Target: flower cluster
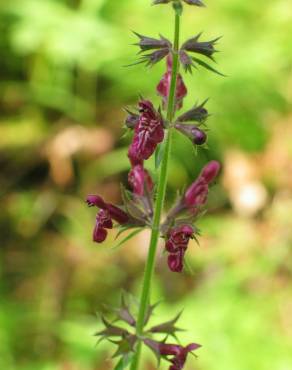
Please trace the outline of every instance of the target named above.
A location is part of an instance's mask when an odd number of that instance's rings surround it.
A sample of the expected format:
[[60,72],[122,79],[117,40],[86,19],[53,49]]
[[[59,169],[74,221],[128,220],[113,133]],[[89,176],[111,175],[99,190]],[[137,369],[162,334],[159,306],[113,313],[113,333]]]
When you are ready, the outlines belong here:
[[165,248],[168,253],[168,265],[171,271],[176,272],[181,272],[183,269],[183,264],[184,256],[188,246],[189,240],[193,238],[197,230],[194,223],[203,205],[206,203],[209,190],[209,186],[217,176],[220,169],[220,164],[216,161],[210,161],[203,169],[196,180],[192,183],[183,196],[178,201],[172,210],[170,210],[163,228],[165,231],[165,235],[166,241]]

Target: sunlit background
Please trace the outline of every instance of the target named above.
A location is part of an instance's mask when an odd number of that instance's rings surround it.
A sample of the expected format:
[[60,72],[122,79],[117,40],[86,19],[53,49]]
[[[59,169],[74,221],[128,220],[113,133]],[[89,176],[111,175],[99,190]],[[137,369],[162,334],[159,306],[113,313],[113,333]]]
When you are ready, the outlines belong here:
[[[96,213],[84,205],[85,194],[97,192],[112,202],[120,203],[119,182],[126,182],[129,165],[126,154],[129,137],[123,138],[123,107],[135,104],[140,93],[160,104],[154,89],[166,67],[162,63],[149,70],[140,65],[129,68],[122,67],[135,61],[137,49],[130,45],[137,41],[131,30],[154,37],[160,34],[172,38],[173,18],[170,6],[150,7],[150,0],[9,0],[0,3],[0,183],[1,201],[0,224],[1,239],[0,290],[0,369],[9,370],[113,370],[112,345],[103,343],[96,347],[94,333],[102,327],[96,313],[108,311],[104,306],[118,306],[121,291],[126,290],[138,298],[149,233],[141,234],[117,250],[110,250],[115,243],[113,235],[101,246],[90,241]],[[205,40],[221,36],[216,68],[228,76],[224,78],[201,69],[184,78],[190,91],[184,102],[185,109],[209,97],[208,107],[212,114],[209,120],[209,150],[200,150],[196,154],[191,144],[178,134],[175,138],[169,182],[169,197],[192,181],[202,165],[210,159],[217,159],[225,163],[219,182],[212,189],[208,207],[210,212],[197,224],[201,230],[200,247],[193,243],[188,250],[188,270],[182,275],[169,273],[161,247],[159,254],[152,301],[163,300],[152,322],[170,319],[184,307],[180,326],[189,330],[179,337],[183,343],[194,341],[203,345],[197,360],[190,356],[186,370],[292,370],[292,222],[292,23],[291,0],[225,0],[207,1],[207,9],[186,7],[182,27],[183,39],[203,31]],[[143,370],[156,370],[154,358],[146,349]],[[151,162],[149,168],[155,176]]]

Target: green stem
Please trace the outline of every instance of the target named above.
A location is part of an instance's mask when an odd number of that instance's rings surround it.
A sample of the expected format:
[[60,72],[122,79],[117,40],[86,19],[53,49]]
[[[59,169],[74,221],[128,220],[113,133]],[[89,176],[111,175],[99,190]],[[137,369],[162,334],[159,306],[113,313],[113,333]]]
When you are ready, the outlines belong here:
[[[145,269],[138,317],[136,329],[137,336],[141,336],[143,334],[144,324],[146,312],[149,304],[149,299],[151,290],[151,286],[154,269],[156,252],[160,233],[160,222],[165,198],[168,173],[168,167],[171,150],[172,134],[172,128],[169,128],[167,134],[164,153],[162,159],[158,182],[157,195],[155,206],[150,244]],[[179,65],[178,55],[179,45],[180,23],[180,16],[176,11],[175,16],[175,23],[174,42],[172,66],[172,71],[167,110],[167,118],[168,122],[172,122],[174,116],[176,99],[175,95],[176,89],[176,83]],[[139,342],[129,370],[138,370],[139,362],[141,352],[142,342]]]

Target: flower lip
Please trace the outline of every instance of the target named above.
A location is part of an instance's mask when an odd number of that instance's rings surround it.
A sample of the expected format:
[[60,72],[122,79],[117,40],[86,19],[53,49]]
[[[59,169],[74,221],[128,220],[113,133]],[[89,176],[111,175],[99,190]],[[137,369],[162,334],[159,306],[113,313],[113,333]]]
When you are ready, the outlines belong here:
[[102,198],[98,195],[88,195],[86,199],[86,201],[89,207],[95,206],[99,208],[104,209],[106,208],[106,204]]

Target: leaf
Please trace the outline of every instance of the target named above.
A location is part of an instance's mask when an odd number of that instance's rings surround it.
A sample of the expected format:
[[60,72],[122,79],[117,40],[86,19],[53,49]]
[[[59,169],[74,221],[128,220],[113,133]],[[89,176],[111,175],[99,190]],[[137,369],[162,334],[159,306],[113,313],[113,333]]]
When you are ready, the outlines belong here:
[[132,193],[126,189],[122,184],[121,186],[121,194],[124,205],[128,214],[132,216],[135,219],[141,221],[144,225],[145,221],[145,214],[143,210],[139,208],[140,205],[142,209],[142,206],[138,199],[132,199]]
[[177,328],[175,325],[182,313],[182,311],[177,315],[176,315],[174,319],[171,320],[158,325],[156,325],[152,327],[148,330],[148,332],[155,333],[166,333],[164,334],[175,336],[175,332],[178,331],[183,331],[183,329]]
[[200,65],[205,68],[215,73],[224,77],[225,77],[227,76],[223,74],[212,67],[208,64],[201,60],[195,57],[192,57],[193,60]]
[[143,228],[139,228],[133,231],[128,235],[124,238],[118,243],[109,249],[116,249],[132,238],[143,230]]
[[165,145],[163,144],[159,144],[157,147],[156,151],[155,152],[155,169],[158,169],[161,163],[163,156],[165,148]]
[[132,314],[131,315],[130,309],[126,302],[125,297],[122,293],[121,300],[121,307],[117,309],[114,309],[114,312],[116,312],[118,316],[118,319],[126,322],[130,325],[134,327],[136,326],[136,321]]
[[159,301],[157,302],[152,305],[148,305],[144,320],[144,327],[147,324],[153,313],[155,309],[161,302],[162,301]]
[[133,356],[132,354],[127,354],[129,355],[126,355],[120,359],[120,360],[115,367],[114,370],[122,370],[126,369],[128,365],[129,365],[131,361]]
[[188,257],[189,256],[185,256],[184,261],[186,271],[190,274],[188,275],[194,276],[195,274],[194,270],[192,266]]
[[134,351],[134,348],[137,341],[137,337],[134,335],[130,334],[126,336],[125,336],[120,340],[117,341],[111,340],[110,341],[118,346],[117,350],[112,357],[115,358],[115,357],[128,355],[129,353]]

